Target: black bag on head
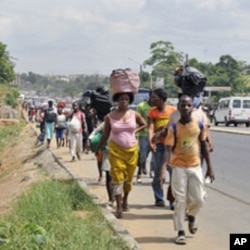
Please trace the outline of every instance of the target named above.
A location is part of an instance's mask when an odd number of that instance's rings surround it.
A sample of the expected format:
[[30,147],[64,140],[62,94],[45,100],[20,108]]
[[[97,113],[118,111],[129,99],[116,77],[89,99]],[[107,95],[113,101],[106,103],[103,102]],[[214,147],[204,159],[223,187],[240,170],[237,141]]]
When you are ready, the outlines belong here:
[[186,65],[183,67],[177,68],[174,74],[174,80],[177,86],[181,88],[183,93],[188,95],[192,97],[197,96],[203,91],[207,81],[206,77],[197,69],[193,67]]
[[102,87],[97,87],[96,90],[90,92],[90,91],[84,93],[83,96],[86,96],[86,93],[90,98],[90,106],[96,110],[97,114],[99,120],[103,121],[104,117],[109,113],[112,105],[110,100],[109,91],[105,89]]

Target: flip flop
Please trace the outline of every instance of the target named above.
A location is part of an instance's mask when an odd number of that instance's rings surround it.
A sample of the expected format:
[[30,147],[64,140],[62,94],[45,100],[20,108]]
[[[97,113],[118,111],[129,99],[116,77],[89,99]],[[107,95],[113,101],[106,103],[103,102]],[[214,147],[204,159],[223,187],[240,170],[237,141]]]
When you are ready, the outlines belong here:
[[121,219],[122,217],[122,212],[118,211],[116,211],[115,215],[117,219]]

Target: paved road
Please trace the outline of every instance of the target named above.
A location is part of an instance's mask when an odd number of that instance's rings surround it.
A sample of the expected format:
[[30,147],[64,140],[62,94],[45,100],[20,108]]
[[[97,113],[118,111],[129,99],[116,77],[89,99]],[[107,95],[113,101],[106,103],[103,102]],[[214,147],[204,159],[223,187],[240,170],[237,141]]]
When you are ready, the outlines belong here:
[[[123,219],[119,221],[129,232],[139,244],[142,250],[157,250],[166,249],[173,250],[177,249],[198,250],[208,250],[212,249],[217,250],[229,250],[229,233],[250,233],[249,221],[250,221],[249,205],[241,203],[236,200],[224,195],[213,189],[213,185],[207,187],[208,199],[198,218],[199,228],[197,235],[193,236],[187,233],[188,240],[186,246],[179,246],[174,244],[176,233],[173,228],[172,217],[172,212],[167,208],[157,208],[153,206],[154,202],[151,184],[151,178],[145,177],[143,183],[135,185],[132,191],[129,199],[130,203],[130,210],[125,214]],[[88,186],[89,190],[96,195],[104,205],[107,200],[107,196],[104,184],[97,184],[97,178],[98,173],[95,159],[93,154],[82,154],[82,160],[72,163],[70,162],[71,157],[68,149],[64,148],[56,149],[54,143],[51,149],[54,153],[63,163],[79,180],[83,180]],[[246,133],[249,131],[243,127],[236,130]],[[233,126],[225,130],[235,130]],[[223,128],[218,127],[213,130],[218,130]],[[164,188],[166,190],[167,186]]]

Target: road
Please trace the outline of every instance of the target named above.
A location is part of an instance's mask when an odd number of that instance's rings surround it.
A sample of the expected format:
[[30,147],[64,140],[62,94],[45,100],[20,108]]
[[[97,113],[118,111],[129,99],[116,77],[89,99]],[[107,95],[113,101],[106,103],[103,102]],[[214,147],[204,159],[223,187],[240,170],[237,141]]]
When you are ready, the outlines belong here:
[[215,151],[211,154],[212,160],[216,174],[216,179],[215,183],[211,186],[225,193],[230,196],[234,197],[250,205],[250,167],[249,163],[250,145],[250,137],[245,135],[212,132],[212,136],[215,146]]

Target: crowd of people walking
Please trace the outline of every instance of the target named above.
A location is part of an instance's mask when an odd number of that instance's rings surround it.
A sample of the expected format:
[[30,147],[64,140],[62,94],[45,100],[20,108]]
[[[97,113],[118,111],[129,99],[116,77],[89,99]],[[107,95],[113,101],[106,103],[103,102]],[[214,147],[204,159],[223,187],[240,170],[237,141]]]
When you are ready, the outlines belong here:
[[[169,189],[165,191],[172,197],[169,201],[169,208],[175,211],[173,215],[175,228],[177,232],[176,244],[186,244],[186,236],[184,226],[185,216],[188,220],[188,227],[191,234],[195,234],[198,229],[196,221],[196,217],[205,200],[204,177],[209,177],[212,181],[215,179],[209,154],[213,149],[212,141],[209,132],[209,122],[204,112],[200,109],[201,103],[200,95],[195,97],[182,93],[179,97],[179,102],[177,107],[167,104],[167,92],[163,87],[150,90],[148,98],[142,101],[134,111],[129,105],[134,102],[134,93],[126,91],[113,93],[112,98],[114,106],[102,121],[98,121],[95,110],[88,105],[83,108],[79,102],[72,102],[72,112],[65,114],[61,107],[56,107],[52,100],[46,105],[41,107],[38,117],[40,128],[40,141],[46,140],[46,145],[49,149],[55,132],[57,148],[66,146],[70,148],[71,161],[81,160],[81,154],[92,151],[95,155],[97,164],[98,182],[106,178],[106,186],[109,207],[115,206],[115,216],[119,219],[123,218],[123,213],[129,210],[129,196],[132,190],[134,181],[139,185],[143,180],[143,175],[149,173],[152,178],[152,189],[155,207],[165,207],[166,196],[163,186],[166,180],[166,173],[169,173]],[[147,159],[151,152],[150,170],[147,170]],[[203,159],[208,167],[204,175],[202,167]],[[33,122],[33,118],[29,120]]]

